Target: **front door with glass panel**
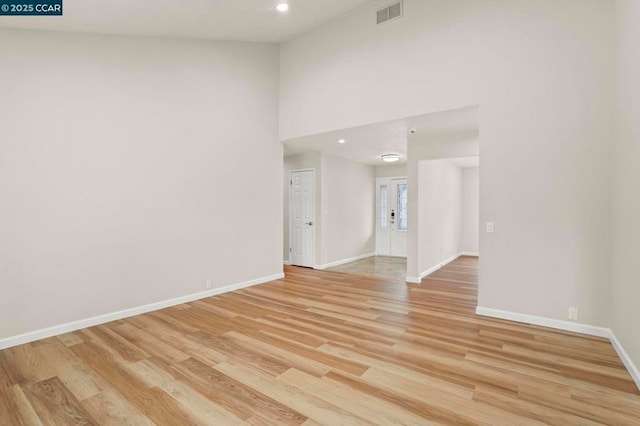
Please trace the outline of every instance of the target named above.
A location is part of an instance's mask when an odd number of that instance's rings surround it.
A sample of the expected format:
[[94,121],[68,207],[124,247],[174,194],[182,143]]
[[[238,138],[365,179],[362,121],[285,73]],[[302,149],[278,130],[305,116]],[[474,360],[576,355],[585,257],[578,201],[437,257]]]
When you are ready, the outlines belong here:
[[406,257],[407,247],[407,178],[378,178],[376,188],[377,188],[376,203],[377,208],[376,221],[376,250],[378,255]]

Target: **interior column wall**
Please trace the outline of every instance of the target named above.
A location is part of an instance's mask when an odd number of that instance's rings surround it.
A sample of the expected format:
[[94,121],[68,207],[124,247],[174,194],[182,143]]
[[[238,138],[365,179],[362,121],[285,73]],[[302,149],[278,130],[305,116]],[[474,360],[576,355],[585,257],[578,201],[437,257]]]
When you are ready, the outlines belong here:
[[444,160],[419,161],[418,185],[419,197],[418,217],[419,227],[418,266],[421,276],[437,267],[446,260],[460,253],[460,245],[462,238],[462,170],[450,160]]
[[479,167],[467,168],[462,169],[462,231],[461,252],[472,253],[479,253]]
[[[635,365],[640,367],[640,339],[638,329],[640,322],[640,310],[637,305],[640,300],[640,224],[638,220],[640,216],[640,175],[638,171],[638,160],[640,156],[640,82],[638,78],[640,69],[640,2],[633,0],[618,0],[617,5],[617,75],[616,124],[612,160],[613,185],[612,212],[613,253],[612,260],[612,276],[614,300],[613,307],[613,330]],[[636,371],[636,382],[640,388],[640,372]]]
[[322,158],[322,235],[321,264],[326,265],[331,263],[375,253],[375,167],[323,153]]

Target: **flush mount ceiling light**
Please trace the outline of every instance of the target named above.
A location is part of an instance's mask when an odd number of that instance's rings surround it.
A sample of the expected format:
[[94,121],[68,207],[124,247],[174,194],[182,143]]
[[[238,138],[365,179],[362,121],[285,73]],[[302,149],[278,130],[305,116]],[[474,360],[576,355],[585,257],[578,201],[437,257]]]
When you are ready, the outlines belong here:
[[288,11],[289,7],[288,3],[283,1],[282,1],[277,4],[276,9],[281,12],[285,12]]
[[394,162],[399,161],[400,157],[400,155],[398,154],[385,154],[380,157],[383,161],[388,162]]
[[339,140],[338,141],[339,144],[344,144],[346,143],[345,139],[341,139]]

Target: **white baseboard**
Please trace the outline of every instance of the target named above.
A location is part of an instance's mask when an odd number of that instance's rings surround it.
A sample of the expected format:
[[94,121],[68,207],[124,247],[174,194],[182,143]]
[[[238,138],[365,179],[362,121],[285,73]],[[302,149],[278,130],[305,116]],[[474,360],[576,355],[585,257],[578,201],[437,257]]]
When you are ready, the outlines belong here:
[[414,277],[406,276],[405,279],[406,282],[421,284],[423,278],[432,273],[443,267],[447,264],[453,261],[464,254],[462,251],[436,265],[422,272],[419,277]]
[[460,255],[463,256],[468,256],[479,257],[479,252],[461,252]]
[[428,275],[434,272],[442,267],[441,265],[437,265],[433,267],[432,267],[427,270],[422,272],[419,276],[420,277],[413,277],[407,276],[405,279],[406,282],[415,283],[419,284],[420,283],[421,283],[423,278]]
[[344,259],[337,261],[325,264],[317,265],[314,266],[314,269],[318,269],[321,270],[333,267],[352,262],[370,257],[372,257],[376,255],[375,251],[372,253],[368,253],[366,254],[353,257]]
[[204,291],[183,296],[123,310],[54,326],[18,335],[0,339],[0,350],[46,338],[70,332],[145,313],[213,296],[283,278],[284,274],[280,273],[251,280]]
[[543,317],[477,306],[476,311],[477,315],[514,321],[529,324],[541,326],[567,331],[600,337],[608,338],[616,351],[639,390],[640,388],[640,372],[637,367],[626,352],[612,330],[608,328]]
[[529,324],[543,326],[552,328],[595,336],[608,338],[610,335],[610,329],[606,328],[568,321],[554,319],[532,315],[506,311],[478,306],[475,313],[478,315],[509,320]]
[[291,264],[292,263],[288,260],[284,260],[283,263],[283,265],[290,266]]
[[610,330],[610,334],[609,338],[613,346],[635,383],[639,390],[640,388],[640,371],[631,359],[621,344],[612,330]]

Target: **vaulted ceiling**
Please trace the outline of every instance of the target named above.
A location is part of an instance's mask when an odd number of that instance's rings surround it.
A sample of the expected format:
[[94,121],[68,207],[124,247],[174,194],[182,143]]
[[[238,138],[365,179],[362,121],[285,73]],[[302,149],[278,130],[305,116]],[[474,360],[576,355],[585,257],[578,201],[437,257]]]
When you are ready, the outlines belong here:
[[377,3],[385,3],[378,0],[288,0],[291,9],[285,13],[278,12],[275,7],[280,0],[63,0],[63,17],[51,16],[0,16],[0,27],[101,34],[150,36],[279,43],[299,36],[353,11]]

